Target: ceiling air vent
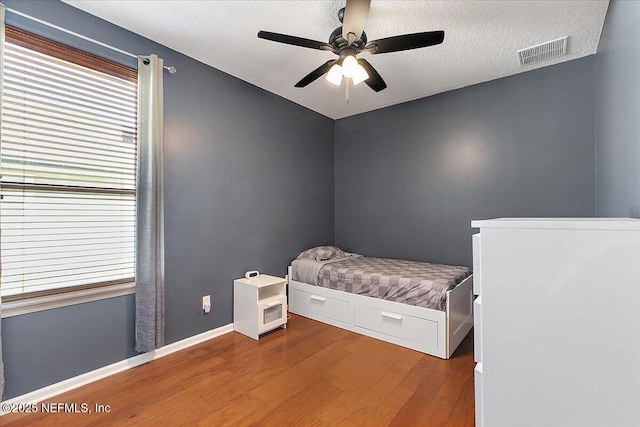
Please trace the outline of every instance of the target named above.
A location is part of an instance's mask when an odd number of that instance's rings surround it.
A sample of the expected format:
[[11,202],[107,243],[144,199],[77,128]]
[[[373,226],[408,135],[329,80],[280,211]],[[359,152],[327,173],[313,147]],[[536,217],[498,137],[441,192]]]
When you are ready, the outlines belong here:
[[537,62],[554,58],[565,55],[567,52],[567,43],[568,37],[564,37],[562,38],[547,42],[524,49],[518,51],[519,60],[521,65],[528,65]]

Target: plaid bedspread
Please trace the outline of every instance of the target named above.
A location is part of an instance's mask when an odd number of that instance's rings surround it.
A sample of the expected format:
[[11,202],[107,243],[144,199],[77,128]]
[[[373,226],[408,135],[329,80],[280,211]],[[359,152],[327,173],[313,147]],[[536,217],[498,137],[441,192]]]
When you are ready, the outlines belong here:
[[446,292],[454,287],[470,275],[471,271],[468,267],[444,265],[421,262],[357,256],[326,264],[320,270],[318,277],[318,285],[324,287],[403,303],[445,311]]

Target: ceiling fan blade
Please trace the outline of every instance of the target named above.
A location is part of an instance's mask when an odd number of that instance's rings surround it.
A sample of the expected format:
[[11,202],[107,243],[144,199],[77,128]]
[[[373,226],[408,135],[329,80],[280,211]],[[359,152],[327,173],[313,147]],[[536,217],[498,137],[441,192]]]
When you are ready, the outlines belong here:
[[433,31],[431,32],[426,32],[402,35],[371,41],[364,47],[370,53],[375,54],[402,51],[425,47],[436,45],[442,43],[444,39],[444,31]]
[[347,0],[346,3],[343,19],[342,31],[342,35],[344,39],[349,41],[348,34],[352,32],[355,36],[351,41],[360,39],[368,16],[370,5],[370,0]]
[[264,39],[281,43],[314,49],[325,50],[333,51],[333,47],[326,43],[309,39],[293,36],[270,32],[264,31],[258,31],[258,37]]
[[381,91],[387,87],[386,84],[382,78],[369,62],[364,59],[360,58],[356,61],[368,72],[369,78],[364,81],[370,88],[377,92]]
[[308,85],[329,71],[329,69],[339,60],[330,60],[325,63],[310,73],[299,81],[299,82],[295,84],[295,87],[301,88]]

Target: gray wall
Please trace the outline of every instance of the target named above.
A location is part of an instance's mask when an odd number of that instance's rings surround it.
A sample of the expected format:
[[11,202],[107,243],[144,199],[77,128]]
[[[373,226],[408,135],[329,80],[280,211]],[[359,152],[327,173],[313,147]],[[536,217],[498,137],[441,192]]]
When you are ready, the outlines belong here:
[[596,195],[597,207],[596,212],[598,216],[640,217],[640,25],[640,1],[616,1],[610,3],[596,58]]
[[[268,274],[284,276],[288,264],[304,248],[333,242],[334,179],[333,121],[281,98],[57,1],[3,1],[7,6],[135,53],[156,53],[179,70],[175,75],[165,74],[165,165],[166,243],[166,343],[170,343],[232,322],[232,281],[252,268]],[[2,327],[6,385],[4,399],[10,398],[135,355],[133,337],[134,296],[128,296],[3,319]],[[133,66],[134,60],[8,14],[6,22]],[[212,296],[213,312],[205,316],[201,309],[201,297],[207,294]]]
[[467,265],[472,265],[470,220],[497,217],[594,216],[594,58],[592,56],[340,120],[335,124],[335,243],[343,249],[369,255]]

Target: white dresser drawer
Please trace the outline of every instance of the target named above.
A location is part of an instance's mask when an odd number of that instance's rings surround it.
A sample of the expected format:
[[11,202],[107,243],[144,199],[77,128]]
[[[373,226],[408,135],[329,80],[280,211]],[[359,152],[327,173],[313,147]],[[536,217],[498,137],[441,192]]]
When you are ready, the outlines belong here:
[[361,305],[355,305],[354,322],[355,326],[383,333],[400,339],[429,345],[437,348],[438,340],[438,326],[437,322],[408,315],[401,313],[387,311],[372,307]]
[[302,291],[295,289],[290,289],[290,305],[293,311],[303,313],[309,313],[346,323],[349,323],[349,302],[347,301]]
[[475,399],[476,427],[483,427],[484,423],[483,398],[483,368],[482,363],[478,363],[474,370]]
[[482,363],[482,310],[481,295],[475,299],[474,303],[474,360],[478,363]]
[[481,237],[480,233],[477,233],[472,236],[473,267],[473,293],[476,295],[481,295],[482,280],[481,259]]

